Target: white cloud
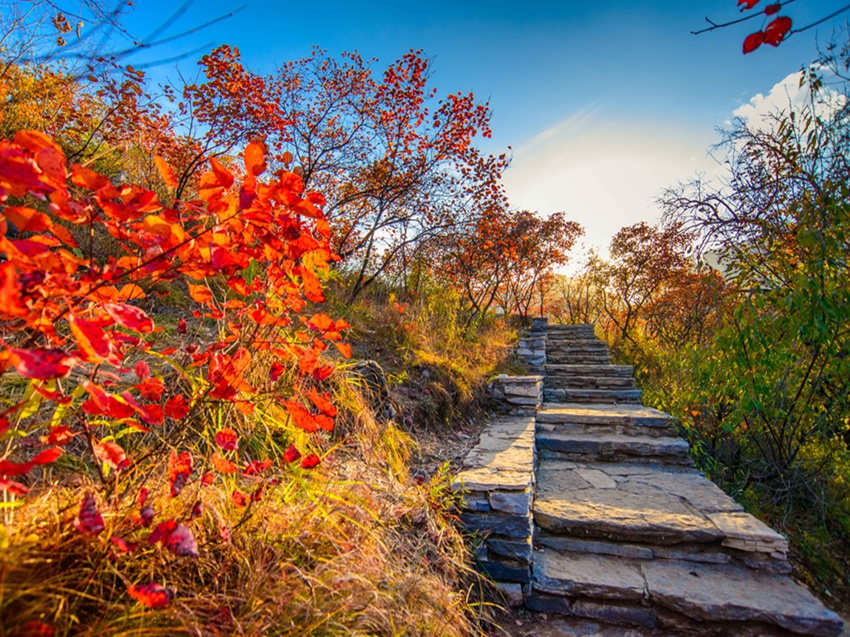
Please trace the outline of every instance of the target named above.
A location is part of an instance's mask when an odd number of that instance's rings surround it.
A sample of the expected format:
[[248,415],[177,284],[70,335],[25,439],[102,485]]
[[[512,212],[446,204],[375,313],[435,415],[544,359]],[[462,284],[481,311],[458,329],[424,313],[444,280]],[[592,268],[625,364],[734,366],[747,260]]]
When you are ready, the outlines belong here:
[[[749,102],[740,106],[733,112],[734,116],[745,121],[749,126],[763,130],[768,130],[776,126],[776,115],[781,114],[786,114],[792,111],[800,113],[811,104],[812,96],[807,84],[801,85],[802,72],[796,72],[789,75],[773,86],[766,96],[761,92],[751,98]],[[846,96],[826,86],[815,100],[815,113],[821,117],[827,116],[844,105],[846,101]]]
[[512,167],[507,171],[504,181],[513,206],[538,211],[545,214],[561,210],[586,227],[586,244],[604,247],[621,227],[643,221],[656,222],[659,212],[653,201],[661,190],[691,177],[698,170],[705,170],[713,164],[704,151],[712,139],[699,139],[679,129],[657,123],[631,123],[605,119],[597,109],[585,109],[542,133],[515,150]]

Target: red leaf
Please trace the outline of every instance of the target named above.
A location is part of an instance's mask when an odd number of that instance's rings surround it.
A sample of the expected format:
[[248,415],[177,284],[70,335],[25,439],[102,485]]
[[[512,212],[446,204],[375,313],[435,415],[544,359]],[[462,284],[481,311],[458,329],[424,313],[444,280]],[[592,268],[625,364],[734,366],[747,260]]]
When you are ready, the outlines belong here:
[[141,360],[135,364],[134,370],[138,378],[142,381],[146,380],[150,376],[151,372],[149,365],[145,361]]
[[764,31],[764,43],[776,47],[783,41],[790,30],[792,26],[792,19],[786,16],[779,16],[767,25]]
[[191,530],[187,527],[183,525],[177,525],[175,529],[168,534],[164,541],[165,545],[170,551],[179,556],[197,558],[199,557],[197,544]]
[[182,452],[178,455],[176,451],[172,450],[168,463],[169,478],[171,487],[171,494],[173,498],[179,495],[187,482],[192,471],[193,463],[191,455],[187,451]]
[[247,500],[246,496],[237,490],[233,490],[231,497],[233,502],[236,506],[240,508],[244,508],[247,504]]
[[150,333],[154,328],[154,322],[144,311],[137,307],[126,304],[111,304],[107,303],[102,306],[112,319],[121,326],[133,331],[144,333]]
[[138,543],[133,542],[129,542],[124,539],[117,536],[112,536],[109,541],[121,551],[125,553],[129,553],[134,551],[139,547]]
[[38,348],[30,350],[16,349],[11,350],[10,361],[20,375],[26,378],[45,380],[63,378],[68,375],[75,359],[59,349],[51,349]]
[[758,5],[759,0],[738,0],[738,6],[744,5],[744,8],[741,10],[748,10],[753,8],[757,3]]
[[97,363],[108,359],[114,363],[113,349],[107,334],[99,322],[80,318],[70,314],[67,319],[73,336],[83,355],[84,360]]
[[52,428],[46,437],[42,437],[41,439],[43,443],[51,445],[64,445],[71,441],[77,434],[71,432],[70,427],[62,425],[57,427]]
[[276,361],[275,361],[270,365],[269,377],[272,382],[276,382],[284,372],[286,368],[284,365]]
[[34,466],[32,462],[16,463],[15,463],[6,459],[0,461],[0,476],[18,476],[27,474]]
[[309,398],[319,411],[332,418],[337,415],[337,411],[331,402],[329,393],[324,391],[322,395],[319,395],[315,387],[312,387],[309,396]]
[[213,483],[215,479],[215,475],[211,472],[205,472],[201,479],[201,483],[205,486],[208,486]]
[[148,538],[148,543],[153,544],[165,541],[171,532],[175,530],[178,527],[172,518],[157,525],[157,526]]
[[232,175],[219,161],[214,158],[210,158],[209,161],[211,167],[219,185],[225,188],[229,188],[233,184],[234,180]]
[[32,620],[27,622],[20,629],[19,637],[53,637],[54,633],[54,627],[37,620]]
[[79,512],[73,522],[78,531],[95,535],[99,534],[105,527],[101,514],[98,509],[94,496],[88,491],[82,500]]
[[148,505],[141,508],[140,513],[140,521],[143,526],[148,527],[150,526],[155,516],[155,511],[154,506]]
[[272,461],[267,459],[262,461],[257,460],[246,463],[245,467],[243,471],[243,475],[248,476],[258,475],[268,469],[271,465]]
[[137,500],[139,507],[143,507],[147,499],[150,490],[146,487],[142,487],[139,492]]
[[312,414],[302,405],[294,401],[284,401],[284,406],[290,415],[294,424],[298,427],[309,433],[315,432],[319,426]]
[[211,461],[213,468],[222,473],[235,473],[238,469],[237,465],[221,456],[217,450],[211,457]]
[[189,519],[191,521],[201,516],[202,512],[202,505],[201,501],[197,501],[194,505],[191,513]]
[[290,445],[284,453],[283,458],[284,462],[289,463],[296,461],[301,458],[301,454],[294,445]]
[[24,485],[15,481],[0,478],[0,491],[5,491],[16,496],[24,496],[29,493],[29,489]]
[[143,380],[135,386],[141,396],[150,400],[159,400],[165,390],[165,385],[161,379],[150,377]]
[[764,10],[765,15],[770,16],[778,13],[782,6],[780,3],[775,4],[767,5]]
[[173,592],[157,583],[153,582],[146,584],[139,584],[128,586],[128,594],[145,606],[152,609],[162,608],[168,605],[173,597]]
[[765,34],[761,31],[750,34],[746,37],[743,44],[743,53],[746,54],[753,52],[764,42]]
[[55,448],[51,448],[43,451],[36,455],[30,462],[33,465],[42,465],[51,463],[58,459],[63,453],[61,449]]
[[167,400],[164,406],[165,415],[175,420],[179,420],[187,416],[190,410],[190,406],[184,395],[178,394]]
[[178,322],[177,331],[178,334],[184,334],[188,332],[188,328],[187,323],[184,318],[181,317]]
[[141,416],[142,420],[148,424],[156,426],[162,425],[164,421],[164,411],[163,407],[155,403],[150,403],[141,407],[142,412]]
[[227,428],[218,431],[215,435],[215,442],[223,449],[229,451],[233,451],[237,449],[237,437],[234,430]]
[[305,469],[309,469],[313,468],[318,465],[321,461],[319,457],[313,454],[310,454],[304,458],[301,463],[301,467]]
[[115,443],[109,442],[93,444],[94,455],[101,461],[114,470],[119,471],[129,466],[130,461],[126,456],[124,451],[120,446]]

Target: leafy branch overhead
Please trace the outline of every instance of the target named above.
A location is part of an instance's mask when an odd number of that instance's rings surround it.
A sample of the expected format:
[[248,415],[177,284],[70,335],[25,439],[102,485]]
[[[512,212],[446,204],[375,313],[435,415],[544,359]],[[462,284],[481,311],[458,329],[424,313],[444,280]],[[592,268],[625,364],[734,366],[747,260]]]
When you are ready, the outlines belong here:
[[731,26],[760,19],[763,24],[762,28],[746,36],[743,42],[742,49],[744,54],[752,53],[764,44],[776,47],[794,34],[803,32],[825,23],[850,10],[850,5],[846,5],[805,26],[793,28],[793,19],[786,15],[776,15],[787,6],[793,4],[796,0],[788,0],[767,4],[762,8],[756,11],[751,11],[759,4],[760,0],[738,0],[738,5],[746,15],[741,18],[719,23],[705,17],[710,26],[691,32],[696,35]]

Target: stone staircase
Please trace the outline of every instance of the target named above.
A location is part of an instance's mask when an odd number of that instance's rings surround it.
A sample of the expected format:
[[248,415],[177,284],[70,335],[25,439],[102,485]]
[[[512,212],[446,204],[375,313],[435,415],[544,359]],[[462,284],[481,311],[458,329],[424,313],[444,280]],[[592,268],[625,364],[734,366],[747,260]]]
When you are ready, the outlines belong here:
[[[625,627],[633,634],[660,635],[808,635],[837,636],[843,625],[838,615],[826,609],[807,589],[791,580],[787,540],[752,516],[695,468],[685,441],[678,437],[671,416],[640,405],[640,390],[635,390],[631,367],[611,365],[606,345],[594,338],[591,326],[550,326],[546,331],[546,354],[543,402],[536,411],[535,451],[529,456],[538,462],[530,483],[536,487],[530,510],[534,548],[526,575],[504,583],[529,609]],[[524,377],[522,392],[527,409],[531,377]],[[499,580],[492,568],[483,568]]]

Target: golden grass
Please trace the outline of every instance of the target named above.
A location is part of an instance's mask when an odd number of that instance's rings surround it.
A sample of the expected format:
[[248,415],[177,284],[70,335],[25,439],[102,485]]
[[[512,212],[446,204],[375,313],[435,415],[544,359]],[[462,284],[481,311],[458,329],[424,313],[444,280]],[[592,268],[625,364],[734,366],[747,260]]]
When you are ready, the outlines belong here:
[[[439,489],[411,484],[406,486],[351,455],[342,454],[324,471],[281,471],[281,485],[269,489],[248,516],[230,501],[230,484],[223,480],[199,492],[205,513],[190,524],[184,519],[195,498],[191,487],[175,499],[155,498],[166,505],[156,521],[180,514],[196,535],[201,555],[198,560],[174,556],[162,547],[144,542],[148,531],[135,526],[123,515],[133,502],[119,503],[105,519],[106,528],[96,539],[76,531],[70,523],[77,511],[81,491],[95,485],[81,484],[46,488],[31,496],[15,514],[15,522],[4,530],[0,567],[0,635],[17,635],[28,621],[42,621],[56,628],[56,634],[107,635],[469,635],[477,633],[474,611],[467,597],[466,581],[474,581],[460,534],[449,524],[442,503],[433,499]],[[126,584],[156,581],[176,591],[175,599],[163,610],[146,610],[126,594]],[[105,539],[114,534],[141,543],[133,555],[116,554]],[[222,524],[232,530],[229,543],[220,538]],[[113,503],[100,503],[104,512]]]

